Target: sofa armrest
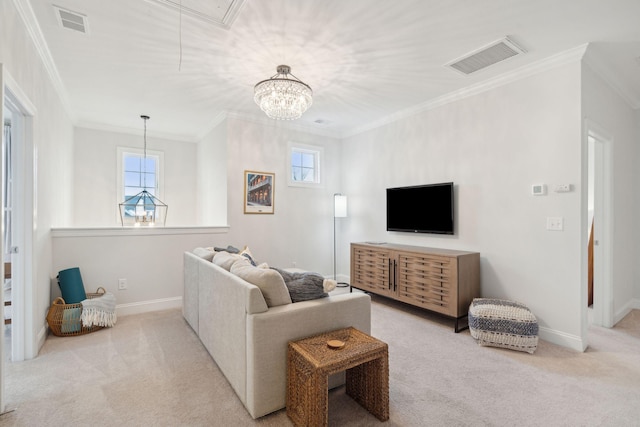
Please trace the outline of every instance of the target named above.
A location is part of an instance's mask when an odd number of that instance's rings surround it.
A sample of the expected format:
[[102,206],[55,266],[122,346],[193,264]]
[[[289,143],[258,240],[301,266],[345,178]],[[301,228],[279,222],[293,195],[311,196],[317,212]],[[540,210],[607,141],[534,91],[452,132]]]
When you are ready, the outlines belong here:
[[199,315],[199,292],[198,271],[199,257],[189,252],[184,252],[183,259],[183,306],[182,308],[183,316],[197,335],[199,331],[198,317]]
[[285,407],[286,385],[286,358],[288,342],[296,340],[316,334],[352,326],[366,333],[370,333],[371,325],[371,300],[369,295],[356,292],[269,308],[267,312],[249,315],[247,321],[247,400],[246,405],[252,417],[256,418]]

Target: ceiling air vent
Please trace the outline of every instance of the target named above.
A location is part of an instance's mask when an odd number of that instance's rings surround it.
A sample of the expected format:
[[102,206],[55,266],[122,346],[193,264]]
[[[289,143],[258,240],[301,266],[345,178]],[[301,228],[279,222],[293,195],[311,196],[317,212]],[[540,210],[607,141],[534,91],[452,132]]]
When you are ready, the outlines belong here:
[[59,23],[62,27],[83,33],[88,33],[87,25],[86,16],[82,14],[65,9],[55,5],[53,6],[56,11],[56,16]]
[[487,45],[446,65],[466,75],[468,75],[475,72],[512,57],[525,53],[526,51],[520,47],[507,37]]

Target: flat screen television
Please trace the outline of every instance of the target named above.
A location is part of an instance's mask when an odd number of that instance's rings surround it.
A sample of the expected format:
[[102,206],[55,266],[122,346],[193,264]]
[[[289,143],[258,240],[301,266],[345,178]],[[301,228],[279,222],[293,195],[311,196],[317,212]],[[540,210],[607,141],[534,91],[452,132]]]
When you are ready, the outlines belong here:
[[387,231],[411,232],[415,233],[454,234],[454,201],[453,182],[404,187],[387,188],[386,192],[387,222]]

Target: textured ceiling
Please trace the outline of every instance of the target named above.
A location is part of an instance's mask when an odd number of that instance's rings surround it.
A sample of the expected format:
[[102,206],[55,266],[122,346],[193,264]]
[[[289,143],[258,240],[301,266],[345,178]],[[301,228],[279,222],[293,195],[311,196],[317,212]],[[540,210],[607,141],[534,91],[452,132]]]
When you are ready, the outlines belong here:
[[[27,24],[41,34],[52,64],[50,70],[77,125],[136,132],[142,127],[140,114],[152,116],[148,125],[150,134],[194,141],[208,132],[225,113],[267,121],[253,101],[253,84],[273,75],[278,64],[290,65],[293,74],[314,88],[313,106],[293,125],[330,135],[344,136],[440,98],[588,43],[602,65],[601,70],[614,80],[629,103],[636,108],[640,105],[640,1],[636,0],[308,0],[247,0],[235,11],[228,29],[162,4],[163,0],[56,0],[56,5],[87,16],[87,34],[60,27],[52,2],[42,0],[18,0],[31,5],[35,19]],[[465,77],[444,65],[451,61],[508,35],[528,52]],[[184,5],[208,15],[212,6],[228,7],[231,1],[185,0]]]

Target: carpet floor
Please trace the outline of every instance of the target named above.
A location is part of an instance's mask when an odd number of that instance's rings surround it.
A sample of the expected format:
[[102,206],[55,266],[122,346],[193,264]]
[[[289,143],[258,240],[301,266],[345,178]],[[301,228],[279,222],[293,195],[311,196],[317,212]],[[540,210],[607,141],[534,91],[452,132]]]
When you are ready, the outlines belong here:
[[[478,346],[467,331],[455,334],[450,320],[375,295],[372,299],[372,335],[389,344],[390,378],[390,421],[381,423],[346,395],[343,387],[331,391],[329,397],[329,425],[338,426],[640,426],[640,310],[634,310],[612,329],[590,327],[590,347],[582,353],[541,341],[535,354]],[[0,426],[33,426],[56,425],[79,426],[290,426],[284,409],[254,421],[250,417],[218,368],[177,309],[122,317],[115,327],[83,336],[62,338],[49,335],[38,357],[32,360],[6,364],[5,380],[7,409],[12,411],[0,417]]]

